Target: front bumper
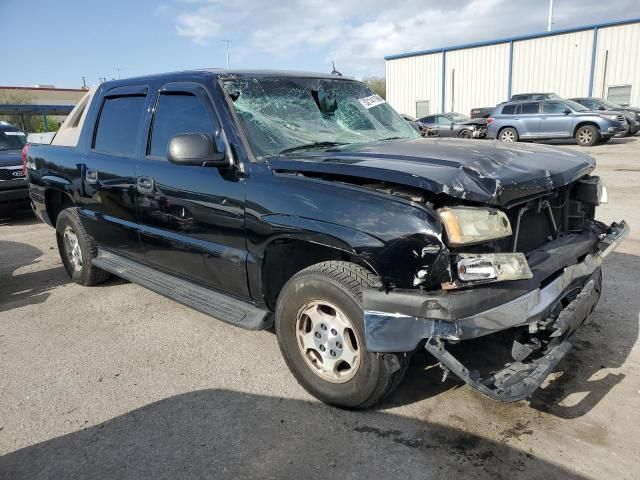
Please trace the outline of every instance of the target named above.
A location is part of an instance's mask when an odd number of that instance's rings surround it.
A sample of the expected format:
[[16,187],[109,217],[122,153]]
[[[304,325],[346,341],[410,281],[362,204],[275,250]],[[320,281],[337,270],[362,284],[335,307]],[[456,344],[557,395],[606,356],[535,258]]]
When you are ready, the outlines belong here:
[[[442,365],[485,394],[504,401],[513,401],[525,398],[533,392],[571,347],[567,339],[586,319],[598,301],[600,289],[600,267],[603,261],[623,240],[629,234],[629,228],[624,221],[610,227],[599,235],[595,232],[549,242],[544,251],[533,253],[529,259],[533,276],[531,280],[511,282],[458,291],[425,292],[417,290],[383,292],[370,288],[363,292],[366,349],[373,352],[407,352],[413,350],[426,339],[426,349],[440,360]],[[538,359],[527,363],[515,362],[505,370],[517,370],[517,376],[498,371],[493,377],[503,375],[502,383],[480,382],[443,347],[447,341],[458,342],[518,327],[534,329],[545,320],[548,324],[548,329],[554,330],[555,340],[546,347]],[[514,383],[513,378],[521,379]]]

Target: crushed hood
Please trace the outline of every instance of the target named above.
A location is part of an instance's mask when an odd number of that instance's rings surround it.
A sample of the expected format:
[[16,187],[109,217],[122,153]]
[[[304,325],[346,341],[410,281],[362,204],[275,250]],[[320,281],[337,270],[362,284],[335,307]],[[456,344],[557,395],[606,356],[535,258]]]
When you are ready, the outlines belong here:
[[274,170],[332,174],[371,179],[421,188],[437,194],[443,194],[462,199],[496,205],[505,205],[514,200],[548,191],[568,184],[595,168],[595,160],[588,155],[575,151],[525,143],[511,144],[487,140],[430,139],[421,138],[392,140],[336,147],[326,151],[310,151],[289,156],[274,157],[268,160],[270,168]]

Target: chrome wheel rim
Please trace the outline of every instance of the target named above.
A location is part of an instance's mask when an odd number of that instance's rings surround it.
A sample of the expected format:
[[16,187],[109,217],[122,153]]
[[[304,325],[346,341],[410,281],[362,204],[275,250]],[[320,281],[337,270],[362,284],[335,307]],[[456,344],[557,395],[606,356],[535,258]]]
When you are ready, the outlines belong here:
[[506,131],[501,133],[501,140],[504,142],[510,143],[515,141],[515,136],[514,132],[510,131]]
[[587,143],[591,142],[593,138],[593,134],[591,130],[585,129],[580,131],[579,136],[579,141],[582,143]]
[[70,262],[74,270],[77,271],[81,270],[83,265],[82,258],[82,252],[76,235],[71,227],[66,227],[63,236],[64,241],[65,251]]
[[297,342],[300,351],[308,367],[321,378],[331,383],[343,383],[353,378],[358,371],[361,361],[361,348],[353,326],[347,316],[339,309],[330,303],[325,301],[316,300],[306,304],[298,311],[296,323]]

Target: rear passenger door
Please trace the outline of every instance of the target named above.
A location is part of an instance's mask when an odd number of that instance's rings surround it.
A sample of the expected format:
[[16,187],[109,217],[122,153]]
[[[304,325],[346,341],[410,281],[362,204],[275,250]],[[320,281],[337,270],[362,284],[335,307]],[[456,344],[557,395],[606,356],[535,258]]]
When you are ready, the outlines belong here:
[[520,104],[516,111],[516,118],[518,121],[518,132],[520,137],[527,138],[534,138],[540,136],[540,117],[539,113],[540,107],[540,102],[527,102]]
[[187,82],[165,84],[156,95],[149,127],[145,158],[140,167],[138,175],[139,215],[141,227],[141,238],[147,263],[168,272],[240,297],[249,297],[246,270],[247,253],[244,229],[244,204],[245,182],[234,169],[178,165],[170,163],[167,159],[167,151],[170,140],[179,133],[205,133],[213,135],[219,145],[223,140],[223,134],[210,98],[205,88],[199,84]]
[[540,137],[552,137],[556,138],[561,137],[568,137],[572,136],[573,117],[564,111],[569,109],[564,103],[552,101],[554,102],[546,102],[542,103],[542,110],[540,126]]
[[110,89],[103,97],[102,101],[88,149],[80,165],[82,200],[81,218],[86,229],[100,246],[136,260],[142,260],[143,256],[139,240],[136,210],[137,199],[136,176],[140,159],[147,100],[147,85],[132,85]]

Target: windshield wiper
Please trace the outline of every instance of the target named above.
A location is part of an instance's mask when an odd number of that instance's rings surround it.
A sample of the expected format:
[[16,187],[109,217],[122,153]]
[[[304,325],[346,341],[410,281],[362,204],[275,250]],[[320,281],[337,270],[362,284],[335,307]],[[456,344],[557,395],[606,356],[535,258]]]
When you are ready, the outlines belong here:
[[392,136],[394,137],[389,137],[377,140],[380,141],[396,140],[399,139],[408,138],[406,137]]
[[308,144],[305,144],[285,149],[279,152],[281,154],[285,154],[308,149],[328,147],[332,147],[337,146],[346,145],[346,143],[336,142],[331,142],[328,141],[324,142],[316,142]]

